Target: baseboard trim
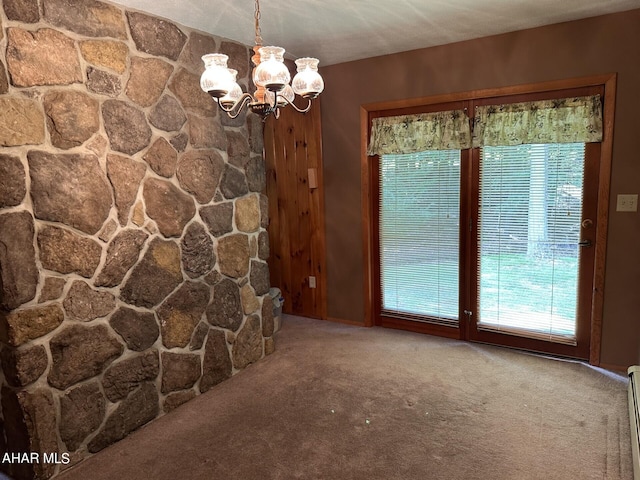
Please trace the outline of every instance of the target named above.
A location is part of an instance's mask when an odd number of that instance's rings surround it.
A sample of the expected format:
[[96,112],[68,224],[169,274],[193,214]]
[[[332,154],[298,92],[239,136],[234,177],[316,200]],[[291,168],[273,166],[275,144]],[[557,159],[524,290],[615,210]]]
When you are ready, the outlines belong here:
[[359,322],[335,317],[331,317],[327,316],[326,320],[331,322],[344,324],[354,326],[360,327],[364,327],[366,326],[363,322]]
[[598,367],[603,369],[625,374],[626,375],[628,368],[628,366],[623,366],[611,364],[603,363],[599,363]]

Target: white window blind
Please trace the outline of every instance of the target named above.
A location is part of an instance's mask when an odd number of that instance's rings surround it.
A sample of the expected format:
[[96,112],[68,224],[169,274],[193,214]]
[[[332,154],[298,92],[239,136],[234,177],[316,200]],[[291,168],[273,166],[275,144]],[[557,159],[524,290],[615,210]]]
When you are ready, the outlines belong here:
[[460,164],[460,150],[441,150],[404,154],[385,154],[380,156],[380,203],[379,207],[381,290],[383,312],[427,317],[447,322],[458,320],[459,261]]
[[575,342],[580,231],[584,164],[584,143],[567,143],[563,144],[537,144],[510,146],[486,146],[481,149],[480,171],[479,240],[479,328],[515,333],[519,330],[528,336],[538,336],[547,340],[570,344]]

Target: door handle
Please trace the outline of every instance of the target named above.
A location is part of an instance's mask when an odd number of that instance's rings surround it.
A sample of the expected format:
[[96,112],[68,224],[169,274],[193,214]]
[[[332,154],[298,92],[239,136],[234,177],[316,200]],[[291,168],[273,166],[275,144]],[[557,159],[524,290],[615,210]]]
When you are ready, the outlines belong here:
[[590,247],[593,245],[591,240],[586,239],[588,240],[583,240],[578,243],[578,246],[583,247]]

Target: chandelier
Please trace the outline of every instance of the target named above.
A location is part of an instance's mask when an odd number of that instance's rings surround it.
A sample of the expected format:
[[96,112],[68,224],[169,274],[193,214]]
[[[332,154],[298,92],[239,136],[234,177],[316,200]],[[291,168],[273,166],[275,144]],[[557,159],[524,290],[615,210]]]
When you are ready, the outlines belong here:
[[[256,89],[253,95],[243,92],[236,80],[237,71],[227,67],[228,56],[220,53],[205,54],[202,59],[206,68],[200,79],[200,85],[203,91],[207,92],[231,118],[236,118],[247,106],[264,120],[271,114],[278,118],[280,108],[290,105],[301,114],[310,110],[312,99],[316,98],[324,89],[324,82],[318,71],[319,59],[307,57],[296,60],[297,73],[291,82],[290,72],[284,63],[285,49],[277,46],[263,46],[259,22],[260,18],[260,9],[259,0],[255,0],[255,40],[252,77]],[[306,107],[300,108],[293,103],[297,95],[308,101]]]

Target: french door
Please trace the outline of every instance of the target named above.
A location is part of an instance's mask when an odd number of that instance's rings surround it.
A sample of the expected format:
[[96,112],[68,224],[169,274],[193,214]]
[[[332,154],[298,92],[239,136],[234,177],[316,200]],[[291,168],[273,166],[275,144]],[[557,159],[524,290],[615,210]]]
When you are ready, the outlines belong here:
[[471,219],[468,251],[473,267],[469,272],[467,309],[463,311],[467,337],[472,340],[501,344],[586,359],[589,355],[590,327],[596,234],[598,161],[600,150],[598,143],[572,143],[480,148],[473,152],[472,179],[476,187],[471,195]]
[[378,325],[400,328],[584,359],[589,358],[597,219],[600,154],[600,143],[548,143],[381,155],[377,156],[371,177],[376,187],[373,193],[374,313]]

